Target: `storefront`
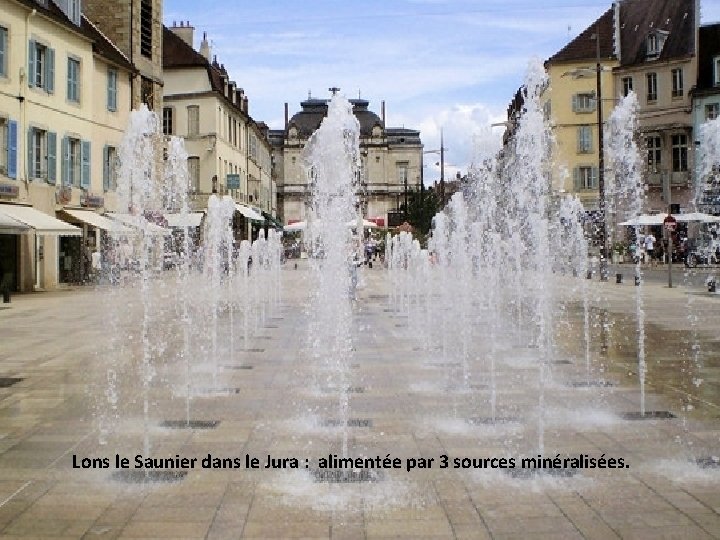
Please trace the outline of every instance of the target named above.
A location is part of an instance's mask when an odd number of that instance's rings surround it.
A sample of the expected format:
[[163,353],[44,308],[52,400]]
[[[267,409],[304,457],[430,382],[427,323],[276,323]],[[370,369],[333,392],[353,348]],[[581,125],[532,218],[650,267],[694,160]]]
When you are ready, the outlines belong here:
[[21,223],[30,229],[29,234],[16,235],[16,240],[3,240],[3,250],[10,253],[15,253],[15,260],[7,263],[11,272],[14,266],[16,275],[15,284],[16,290],[23,291],[29,291],[35,289],[52,289],[58,284],[60,275],[59,256],[61,244],[65,245],[64,239],[71,237],[82,238],[82,229],[37,210],[30,206],[14,204],[0,204],[0,215]]
[[26,235],[31,231],[30,227],[10,217],[0,213],[0,290],[18,291],[18,278],[20,270],[20,245],[19,241],[22,235]]

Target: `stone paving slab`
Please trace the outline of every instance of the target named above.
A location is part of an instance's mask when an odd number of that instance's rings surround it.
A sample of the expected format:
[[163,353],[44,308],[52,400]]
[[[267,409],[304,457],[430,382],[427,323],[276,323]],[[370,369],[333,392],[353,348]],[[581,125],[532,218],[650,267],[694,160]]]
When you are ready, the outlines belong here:
[[[238,393],[194,393],[191,402],[192,419],[219,420],[215,429],[164,429],[162,420],[183,420],[186,410],[186,366],[178,360],[182,340],[180,323],[158,311],[152,321],[166,336],[154,342],[163,349],[149,393],[150,419],[143,419],[142,344],[138,336],[142,302],[134,290],[89,289],[15,296],[10,309],[0,311],[4,332],[0,376],[25,379],[0,391],[0,534],[4,538],[589,538],[720,538],[720,470],[701,470],[689,460],[694,456],[708,456],[720,448],[720,347],[720,298],[690,294],[652,282],[643,287],[648,325],[648,408],[675,412],[676,419],[627,421],[617,415],[639,408],[634,317],[634,287],[591,281],[591,377],[610,380],[613,387],[572,388],[567,382],[587,379],[582,342],[582,313],[575,281],[558,277],[557,359],[546,387],[546,410],[539,414],[536,351],[520,343],[498,350],[497,417],[515,418],[507,424],[491,425],[489,372],[484,361],[490,344],[478,339],[467,367],[468,383],[462,383],[463,362],[421,345],[412,317],[403,317],[391,308],[387,277],[381,268],[363,269],[358,302],[354,305],[355,351],[347,370],[346,385],[363,391],[348,394],[349,416],[363,427],[338,427],[337,375],[306,354],[308,269],[284,269],[284,303],[245,346],[236,330],[231,348],[227,312],[220,315],[215,363],[205,317],[198,311],[191,384],[194,389],[238,389]],[[147,432],[152,456],[206,457],[297,456],[302,462],[300,470],[189,470],[187,476],[172,483],[127,484],[113,479],[111,470],[73,470],[71,456],[104,457],[144,455]],[[545,453],[606,455],[628,459],[630,470],[583,470],[572,478],[514,478],[499,470],[437,469],[439,459],[536,455],[539,418],[543,417]],[[377,482],[346,484],[317,483],[304,467],[304,457],[315,467],[318,457],[341,453],[344,431],[352,455],[434,458],[433,469],[390,470]],[[688,312],[698,315],[696,333],[703,363],[696,366],[688,352]],[[215,369],[215,365],[252,365],[252,369]],[[516,339],[508,328],[500,339]],[[704,381],[698,388],[692,380],[699,375]],[[118,394],[112,406],[107,393]],[[156,293],[167,294],[166,283]]]

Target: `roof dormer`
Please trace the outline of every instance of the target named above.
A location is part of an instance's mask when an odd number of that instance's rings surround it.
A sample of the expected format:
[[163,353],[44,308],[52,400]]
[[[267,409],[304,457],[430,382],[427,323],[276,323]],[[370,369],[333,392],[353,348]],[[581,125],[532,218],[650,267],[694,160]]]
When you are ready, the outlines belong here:
[[669,32],[657,29],[651,30],[646,39],[646,57],[649,59],[655,59],[659,57],[662,51],[668,36]]

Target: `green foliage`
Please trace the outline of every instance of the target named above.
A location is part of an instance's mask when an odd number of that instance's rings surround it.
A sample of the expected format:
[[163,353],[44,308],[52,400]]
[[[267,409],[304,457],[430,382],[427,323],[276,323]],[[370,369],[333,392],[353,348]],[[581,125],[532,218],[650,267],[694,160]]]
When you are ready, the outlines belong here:
[[[407,219],[408,223],[414,227],[417,233],[421,233],[423,235],[427,235],[431,226],[431,221],[439,209],[439,198],[432,188],[428,188],[420,191],[408,190],[408,204]],[[405,211],[403,203],[401,210]]]

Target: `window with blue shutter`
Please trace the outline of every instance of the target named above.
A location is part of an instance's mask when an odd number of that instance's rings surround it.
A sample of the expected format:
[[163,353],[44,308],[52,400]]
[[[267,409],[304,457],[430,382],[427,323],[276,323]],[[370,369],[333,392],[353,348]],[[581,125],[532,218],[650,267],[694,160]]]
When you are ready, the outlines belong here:
[[28,128],[27,137],[27,165],[26,167],[28,180],[32,181],[36,177],[35,160],[35,150],[34,146],[35,130],[34,128]]
[[47,132],[47,182],[52,185],[56,184],[57,160],[57,135],[53,132]]
[[0,76],[7,76],[7,65],[8,59],[7,49],[8,45],[7,34],[7,29],[4,27],[0,27]]
[[108,110],[113,112],[117,110],[117,85],[118,75],[117,70],[113,69],[109,69],[108,72],[107,104]]
[[8,154],[7,158],[8,168],[8,177],[15,179],[17,179],[17,152],[18,146],[17,142],[18,136],[18,125],[17,121],[10,120],[8,123]]
[[109,150],[109,146],[105,145],[103,148],[103,191],[110,191],[110,175]]
[[54,93],[54,77],[55,53],[54,49],[46,48],[45,51],[46,55],[45,70],[45,90],[49,93]]
[[27,78],[29,87],[34,87],[36,82],[36,56],[37,48],[35,40],[30,40],[28,44],[28,69]]
[[91,180],[90,174],[91,172],[90,165],[91,161],[91,143],[88,141],[82,141],[81,146],[81,187],[85,189],[89,189]]
[[63,137],[61,145],[61,155],[62,159],[61,168],[61,181],[63,186],[71,185],[70,172],[70,145],[68,137]]
[[80,83],[80,62],[77,60],[72,58],[68,58],[67,75],[67,100],[74,102],[80,102],[80,97],[79,85]]

